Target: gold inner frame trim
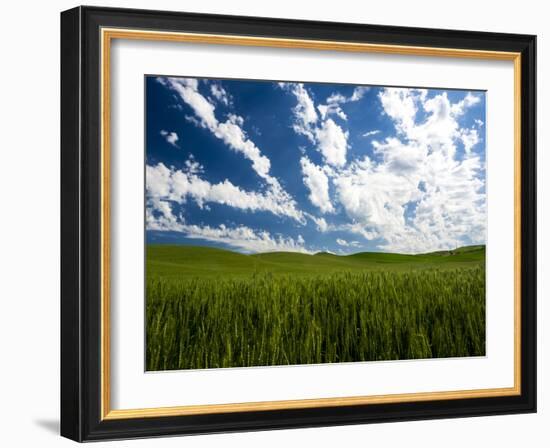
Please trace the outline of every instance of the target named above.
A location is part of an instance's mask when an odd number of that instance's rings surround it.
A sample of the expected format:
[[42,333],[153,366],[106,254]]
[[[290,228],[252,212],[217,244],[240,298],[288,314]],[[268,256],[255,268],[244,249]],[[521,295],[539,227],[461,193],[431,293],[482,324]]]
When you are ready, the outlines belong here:
[[[220,413],[294,409],[390,403],[418,402],[425,401],[510,396],[521,394],[521,53],[447,48],[327,41],[190,33],[148,31],[132,29],[101,28],[101,35],[101,222],[101,381],[101,420],[194,415]],[[110,368],[110,156],[110,51],[112,39],[122,39],[263,47],[391,54],[431,57],[448,57],[513,61],[514,66],[514,305],[514,387],[467,390],[324,398],[200,405],[127,409],[111,409]]]

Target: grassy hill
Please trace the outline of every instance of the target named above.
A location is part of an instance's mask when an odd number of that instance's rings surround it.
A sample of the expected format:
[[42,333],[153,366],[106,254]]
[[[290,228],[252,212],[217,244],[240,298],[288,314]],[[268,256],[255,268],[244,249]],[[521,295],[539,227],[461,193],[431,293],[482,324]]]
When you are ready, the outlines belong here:
[[389,253],[365,252],[342,256],[322,252],[314,255],[286,252],[276,252],[248,255],[211,247],[171,245],[148,245],[146,252],[148,276],[174,279],[179,278],[224,276],[233,278],[248,277],[253,274],[271,273],[276,276],[286,276],[291,275],[306,276],[344,272],[387,271],[406,271],[431,268],[448,269],[483,265],[485,260],[485,246],[468,246],[454,250],[415,255],[409,255]]

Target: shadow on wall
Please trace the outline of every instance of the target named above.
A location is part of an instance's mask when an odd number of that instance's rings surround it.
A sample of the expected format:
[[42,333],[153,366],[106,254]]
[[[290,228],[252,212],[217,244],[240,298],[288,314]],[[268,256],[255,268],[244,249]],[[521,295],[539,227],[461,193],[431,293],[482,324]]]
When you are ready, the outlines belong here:
[[35,425],[43,429],[48,432],[56,434],[59,434],[60,430],[60,427],[59,420],[55,419],[37,419],[35,420],[34,421]]

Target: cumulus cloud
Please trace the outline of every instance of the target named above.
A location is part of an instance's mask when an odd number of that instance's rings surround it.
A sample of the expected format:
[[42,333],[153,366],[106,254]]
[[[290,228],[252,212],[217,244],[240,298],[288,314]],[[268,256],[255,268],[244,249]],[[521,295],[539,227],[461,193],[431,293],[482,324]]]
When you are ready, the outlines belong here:
[[306,136],[312,144],[316,145],[316,149],[323,155],[325,161],[330,165],[337,166],[341,166],[345,165],[348,146],[348,138],[349,134],[345,131],[329,117],[329,111],[335,110],[338,115],[338,109],[331,108],[331,104],[337,104],[334,99],[328,105],[322,106],[319,109],[321,116],[318,116],[314,103],[305,87],[300,83],[291,84],[283,82],[282,86],[285,90],[289,91],[296,97],[297,103],[293,110],[295,120],[293,126],[296,133]]
[[329,213],[335,211],[330,201],[329,190],[329,180],[322,168],[311,162],[308,158],[304,156],[300,160],[304,184],[309,188],[309,198],[312,204],[319,208],[322,213]]
[[479,135],[477,129],[465,129],[460,132],[460,138],[464,146],[464,150],[468,155],[472,150],[472,149],[479,141]]
[[420,198],[415,181],[399,173],[392,173],[385,164],[375,165],[366,160],[361,163],[353,163],[349,169],[339,174],[334,181],[338,197],[348,216],[355,222],[355,226],[348,226],[349,231],[360,234],[367,239],[394,237],[396,230],[402,231],[407,228],[405,221],[405,204]]
[[349,99],[349,101],[357,101],[361,99],[364,95],[371,88],[364,86],[359,86],[354,89],[352,96]]
[[188,238],[202,240],[224,244],[243,251],[252,253],[281,251],[307,253],[313,253],[305,245],[305,239],[300,235],[296,238],[273,235],[266,231],[260,230],[254,230],[246,226],[227,227],[223,224],[216,227],[193,224],[187,224],[183,218],[174,216],[172,209],[169,203],[165,201],[156,201],[153,207],[148,207],[146,217],[148,230],[167,231],[174,231],[182,233]]
[[164,137],[167,142],[171,145],[177,147],[179,147],[177,143],[179,139],[179,138],[176,132],[171,132],[164,130],[160,130],[160,135]]
[[316,217],[312,215],[309,215],[309,218],[316,224],[317,230],[323,233],[328,231],[329,230],[329,226],[326,221],[323,217]]
[[327,98],[327,104],[341,104],[358,101],[362,99],[365,93],[371,89],[366,86],[358,86],[354,88],[351,96],[347,97],[339,93],[334,93]]
[[464,99],[456,103],[451,106],[453,115],[458,116],[463,115],[466,110],[480,102],[480,99],[478,95],[475,95],[470,92],[468,92]]
[[354,89],[353,94],[348,97],[345,96],[340,93],[334,93],[328,97],[325,104],[321,104],[317,106],[322,118],[325,119],[330,115],[335,115],[343,120],[347,120],[347,116],[343,110],[341,105],[347,103],[358,101],[363,98],[364,94],[369,90],[369,87],[359,86]]
[[349,242],[343,239],[339,238],[337,238],[336,241],[337,244],[344,247],[360,247],[361,245],[362,244],[358,241],[349,241]]
[[[426,90],[390,88],[380,92],[379,98],[385,114],[391,118],[397,132],[396,136],[373,142],[375,159],[367,157],[354,161],[346,168],[337,172],[333,179],[338,199],[352,223],[347,226],[350,232],[357,233],[368,239],[380,239],[379,248],[391,251],[413,253],[452,248],[459,244],[485,242],[485,205],[484,182],[481,173],[483,162],[471,149],[477,142],[477,131],[460,128],[459,118],[466,110],[479,102],[479,98],[469,93],[458,103],[451,103],[445,92],[428,99]],[[461,158],[456,155],[456,143],[462,140],[466,154]],[[421,107],[426,117],[418,120],[417,113]]]
[[[389,88],[381,90],[378,96],[384,114],[390,118],[397,134],[380,141],[373,140],[373,156],[347,162],[348,136],[329,116],[333,114],[337,115],[341,104],[359,99],[365,92],[358,90],[349,97],[334,92],[327,100],[327,104],[317,106],[318,114],[314,114],[315,106],[306,88],[301,85],[285,85],[285,89],[295,94],[299,105],[294,110],[296,132],[307,136],[321,154],[326,165],[317,167],[304,155],[300,161],[305,184],[310,191],[309,200],[324,213],[334,210],[335,201],[341,204],[351,222],[334,226],[324,223],[323,230],[343,230],[360,235],[368,240],[378,240],[380,249],[412,253],[450,248],[458,244],[483,242],[485,238],[485,205],[484,182],[481,175],[483,163],[473,149],[480,139],[477,129],[462,128],[458,122],[467,110],[480,102],[479,95],[468,93],[459,101],[452,103],[445,92],[429,97],[426,89]],[[464,145],[464,156],[457,156],[458,141]],[[336,194],[332,202],[329,194],[331,182]],[[363,136],[376,136],[380,130],[367,131]]]
[[184,229],[187,238],[199,239],[221,243],[249,252],[297,252],[310,254],[312,252],[305,247],[305,242],[300,234],[296,239],[289,237],[284,237],[280,235],[275,236],[265,231],[255,231],[249,227],[241,226],[231,228],[222,224],[218,227],[202,226],[194,225],[186,225]]
[[294,95],[296,97],[297,103],[293,110],[295,121],[293,128],[296,133],[306,136],[312,143],[315,143],[314,126],[318,119],[318,116],[313,101],[302,83],[293,84],[287,83],[285,84],[279,84],[284,88],[291,91]]
[[323,122],[321,126],[315,130],[315,134],[319,150],[328,164],[339,167],[345,165],[346,161],[348,132],[345,132],[330,118]]
[[236,152],[241,154],[252,163],[252,167],[256,174],[268,184],[268,192],[263,196],[267,197],[277,205],[276,210],[292,210],[288,213],[281,213],[281,215],[291,216],[301,223],[305,222],[302,212],[297,209],[296,203],[281,185],[277,178],[270,174],[271,162],[249,138],[243,128],[244,120],[241,116],[231,113],[224,122],[218,120],[215,113],[215,106],[199,92],[198,80],[190,78],[172,78],[158,77],[158,82],[175,92],[183,102],[187,104],[195,113],[195,117],[193,117],[200,126],[207,129],[215,136],[221,140]]
[[227,106],[230,104],[230,98],[227,92],[226,91],[220,84],[212,83],[210,86],[210,90],[213,97],[221,103]]
[[232,149],[239,153],[252,162],[252,166],[256,173],[268,182],[274,185],[279,185],[278,181],[269,175],[270,167],[270,161],[248,137],[241,127],[243,123],[242,119],[236,115],[231,114],[225,122],[218,121],[215,114],[215,106],[198,91],[198,84],[197,80],[188,78],[157,78],[159,82],[177,93],[181,99],[192,108],[201,126],[210,130],[215,136],[223,141]]
[[325,119],[330,115],[335,115],[342,119],[343,120],[347,120],[347,116],[340,106],[337,104],[329,104],[323,105],[321,104],[317,106],[317,108],[322,118]]
[[[271,163],[244,131],[245,118],[231,112],[220,119],[216,114],[216,104],[223,103],[225,94],[209,85],[211,98],[203,96],[195,79],[159,78],[160,82],[173,91],[194,113],[186,119],[205,129],[251,163],[252,170],[264,181],[260,191],[248,191],[226,180],[213,184],[204,178],[204,169],[193,157],[189,158],[181,170],[161,164],[147,167],[147,228],[151,230],[169,230],[181,232],[188,237],[226,244],[244,251],[261,252],[276,250],[307,251],[303,237],[289,238],[244,226],[228,227],[223,225],[216,227],[190,224],[173,212],[189,201],[194,201],[199,207],[206,208],[210,204],[219,204],[250,212],[263,211],[304,224],[308,221],[320,232],[339,231],[349,235],[334,241],[342,248],[360,247],[365,240],[373,242],[378,249],[406,253],[416,253],[453,248],[458,245],[485,243],[486,209],[484,166],[479,150],[482,122],[478,118],[470,128],[462,125],[468,110],[481,102],[480,94],[470,92],[454,102],[445,92],[433,94],[424,89],[391,88],[381,89],[375,98],[394,128],[393,135],[381,139],[379,128],[362,134],[372,146],[372,152],[355,159],[350,157],[349,133],[340,124],[348,118],[341,105],[362,99],[367,88],[357,88],[349,97],[336,92],[328,97],[325,104],[316,104],[308,88],[299,83],[281,83],[280,87],[294,96],[297,102],[292,109],[293,129],[320,154],[319,162],[313,163],[306,147],[298,155],[303,182],[310,202],[321,215],[343,211],[331,224],[323,217],[304,212],[271,173]],[[383,136],[391,134],[385,127]]]
[[232,148],[237,151],[242,153],[245,157],[252,161],[252,166],[259,176],[263,178],[270,183],[279,184],[276,179],[269,175],[270,167],[270,161],[266,156],[262,155],[260,151],[253,142],[247,139],[245,132],[242,130],[240,122],[236,116],[230,116],[226,122],[220,123],[214,131],[214,135],[222,140]]
[[154,166],[146,165],[147,198],[151,201],[151,206],[155,206],[161,201],[183,204],[190,198],[202,209],[208,203],[220,204],[245,211],[263,211],[271,213],[277,216],[284,216],[305,224],[305,219],[301,211],[297,209],[296,202],[282,192],[269,189],[263,193],[243,190],[226,179],[222,182],[213,184],[201,178],[198,174],[202,171],[202,167],[192,159],[186,162],[187,170],[180,170],[166,167],[162,162]]
[[296,252],[310,254],[314,252],[306,248],[304,239],[299,235],[295,240],[291,237],[284,237],[280,235],[272,235],[266,231],[256,231],[246,226],[241,226],[230,228],[222,224],[217,227],[190,225],[185,225],[183,231],[188,238],[199,239],[226,244],[232,247],[248,252],[255,253],[276,252],[280,251],[289,252]]
[[385,114],[389,116],[393,121],[397,131],[402,134],[406,134],[414,127],[418,101],[424,101],[428,90],[397,88],[388,88],[380,92],[378,96]]
[[217,128],[218,122],[215,115],[215,106],[202,95],[198,92],[198,82],[196,79],[188,78],[161,78],[157,78],[158,82],[174,91],[180,98],[191,107],[199,119],[202,126],[213,130]]
[[182,232],[184,228],[184,218],[181,216],[176,216],[173,212],[172,206],[170,202],[161,200],[157,198],[150,198],[147,200],[146,215],[146,229],[149,231],[171,231]]

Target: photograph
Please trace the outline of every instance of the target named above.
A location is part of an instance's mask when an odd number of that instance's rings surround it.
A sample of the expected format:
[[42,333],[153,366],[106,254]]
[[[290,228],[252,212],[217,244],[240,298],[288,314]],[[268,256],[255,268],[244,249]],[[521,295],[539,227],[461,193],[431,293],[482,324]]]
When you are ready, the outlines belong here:
[[147,371],[233,368],[475,357],[486,356],[486,91],[456,88],[341,84],[290,80],[230,79],[148,74],[144,76],[145,128],[144,194],[145,270],[145,362]]
[[[475,4],[429,20],[424,12],[438,8],[393,8],[384,16],[353,6],[317,15],[299,5],[256,16],[254,9],[232,10],[225,5],[215,13],[164,9],[154,10],[85,6],[62,10],[57,28],[60,67],[58,89],[41,89],[51,97],[41,105],[59,104],[59,123],[47,112],[44,127],[60,144],[60,157],[48,157],[57,168],[27,161],[22,166],[60,175],[58,220],[44,220],[59,227],[59,294],[61,305],[50,319],[41,311],[34,317],[57,331],[48,344],[57,349],[56,368],[42,370],[61,377],[53,391],[58,398],[60,435],[76,442],[153,438],[180,443],[179,436],[308,428],[299,442],[315,443],[314,428],[341,426],[330,445],[343,441],[353,425],[371,425],[357,438],[387,445],[386,423],[409,425],[399,441],[426,445],[426,424],[437,446],[451,434],[473,434],[450,428],[462,417],[485,444],[541,439],[529,416],[522,431],[503,432],[499,415],[537,413],[540,354],[538,301],[540,258],[538,190],[544,168],[537,161],[537,48],[541,27],[517,26],[523,10],[499,11],[497,22],[471,22],[473,9],[490,18],[492,8]],[[36,337],[23,353],[29,363],[14,363],[33,373]],[[37,195],[13,192],[7,196],[23,204]],[[29,108],[19,89],[13,89],[18,108]],[[26,70],[14,72],[17,81],[37,59],[23,58]],[[45,199],[28,209],[37,216],[37,207],[51,207]],[[14,133],[19,146],[29,132]],[[43,56],[30,48],[20,54]],[[22,226],[18,213],[10,220]]]

